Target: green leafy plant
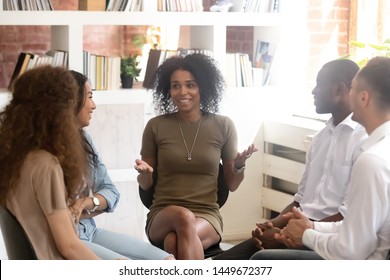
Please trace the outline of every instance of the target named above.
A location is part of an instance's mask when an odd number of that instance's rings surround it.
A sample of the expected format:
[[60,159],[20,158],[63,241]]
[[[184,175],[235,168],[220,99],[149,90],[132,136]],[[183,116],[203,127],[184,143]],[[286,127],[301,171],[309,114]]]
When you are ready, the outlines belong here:
[[135,56],[128,55],[130,56],[122,57],[121,60],[121,75],[125,76],[129,76],[134,78],[137,82],[137,78],[140,74],[141,70],[139,67],[138,55],[133,55]]
[[135,36],[132,39],[132,44],[137,48],[142,49],[142,48],[146,42],[146,40],[145,35],[141,34],[139,34]]
[[366,43],[358,41],[353,41],[349,42],[350,45],[356,48],[360,49],[364,51],[364,55],[361,57],[357,57],[356,55],[348,54],[342,57],[343,58],[351,59],[352,60],[356,62],[359,66],[359,67],[363,67],[367,62],[372,57],[380,55],[381,56],[385,56],[390,57],[390,38],[388,38],[382,43],[374,44],[370,43]]

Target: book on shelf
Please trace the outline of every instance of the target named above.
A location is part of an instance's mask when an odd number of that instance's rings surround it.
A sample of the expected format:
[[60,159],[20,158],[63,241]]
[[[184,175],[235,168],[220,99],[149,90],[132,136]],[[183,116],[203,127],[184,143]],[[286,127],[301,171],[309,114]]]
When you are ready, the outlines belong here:
[[252,65],[248,54],[244,53],[226,53],[226,58],[225,77],[226,85],[229,87],[250,87],[254,86],[253,80]]
[[272,43],[266,41],[258,40],[257,42],[255,55],[254,64],[253,66],[256,68],[260,68],[263,70],[262,73],[262,79],[261,84],[266,86],[269,82],[271,74],[272,64],[272,63],[274,59],[276,49],[276,45]]
[[51,0],[3,0],[3,10],[7,10],[16,11],[20,10],[21,11],[49,11],[53,10],[52,3],[51,5]]
[[158,0],[157,3],[157,11],[176,12],[198,12],[203,11],[203,1],[201,0]]
[[120,56],[105,56],[101,55],[93,54],[87,51],[83,51],[83,75],[87,76],[93,90],[115,90],[120,88]]
[[144,79],[142,84],[144,88],[152,88],[153,86],[153,82],[154,74],[158,67],[160,58],[161,50],[155,49],[151,49],[149,52],[145,73]]
[[106,6],[106,11],[113,11],[114,5],[116,1],[117,0],[109,0]]
[[240,63],[242,74],[242,86],[247,87],[252,87],[253,85],[252,66],[252,64],[247,53],[240,53]]
[[8,89],[12,91],[13,89],[14,84],[16,80],[20,75],[24,73],[26,69],[31,56],[33,56],[33,54],[25,52],[21,52],[18,57],[17,63],[16,64],[12,75],[8,86]]
[[27,66],[26,71],[34,68],[35,66],[36,68],[37,61],[39,57],[39,55],[33,55],[35,56],[31,57],[29,61]]
[[34,57],[34,54],[30,53],[26,53],[25,56],[24,60],[19,73],[18,76],[22,75],[26,70],[29,62],[32,57]]
[[96,62],[95,79],[96,81],[94,87],[93,85],[93,89],[97,90],[101,90],[103,89],[102,84],[102,73],[103,69],[102,62],[103,64],[102,56],[98,55],[96,55]]
[[169,57],[176,55],[178,55],[178,51],[176,50],[166,50],[150,49],[149,54],[146,66],[145,74],[142,85],[144,88],[148,88],[148,89],[153,87],[153,81],[155,73],[158,67]]
[[132,11],[130,12],[138,11],[142,11],[143,9],[143,0],[109,0],[108,5],[107,3],[106,11]]
[[128,10],[128,3],[129,5],[131,0],[123,0],[119,8],[119,11],[124,11]]
[[177,54],[181,56],[184,56],[195,53],[201,53],[206,55],[212,57],[214,56],[213,51],[205,49],[193,48],[188,48],[190,49],[184,48],[180,48],[176,51],[178,52]]
[[129,11],[133,12],[142,11],[143,9],[143,1],[141,0],[132,0],[131,6],[129,7]]
[[107,90],[112,90],[121,88],[120,87],[120,66],[121,58],[119,57],[108,57],[107,62],[107,74],[108,72],[106,86]]
[[49,50],[51,51],[47,51],[45,55],[50,58],[46,59],[48,60],[47,64],[50,61],[51,66],[62,67],[68,67],[68,53],[67,51],[59,50]]
[[37,66],[49,64],[55,67],[63,67],[68,68],[68,53],[67,51],[59,50],[50,50],[43,54],[36,54],[33,61],[30,60],[31,66],[31,68],[37,67]]
[[236,68],[235,58],[235,54],[233,53],[226,53],[225,68],[225,81],[227,86],[230,87],[237,87]]
[[27,52],[20,52],[19,56],[9,83],[8,89],[12,90],[14,81],[21,75],[28,70],[32,69],[39,66],[49,64],[53,66],[62,67],[68,68],[68,52],[61,50],[50,50],[43,54],[35,54]]
[[280,0],[232,0],[233,5],[232,10],[232,11],[237,12],[258,13],[270,13],[279,12]]
[[110,0],[106,8],[106,11],[123,11],[125,8],[127,4],[128,0]]
[[273,7],[273,12],[276,13],[280,12],[281,6],[281,1],[283,0],[274,0]]
[[236,79],[236,87],[241,87],[243,86],[242,79],[242,73],[240,59],[240,53],[234,53],[234,58],[235,68],[234,68]]
[[106,9],[106,0],[79,0],[79,10],[84,11],[105,11]]

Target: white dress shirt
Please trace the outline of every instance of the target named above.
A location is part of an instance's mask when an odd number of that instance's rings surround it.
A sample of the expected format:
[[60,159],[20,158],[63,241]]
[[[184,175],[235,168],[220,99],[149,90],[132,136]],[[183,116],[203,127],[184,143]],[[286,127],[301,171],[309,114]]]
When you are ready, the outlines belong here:
[[300,204],[300,208],[306,216],[313,220],[320,220],[338,213],[339,211],[344,217],[346,210],[346,205],[345,200],[351,172],[352,166],[357,157],[360,152],[359,147],[367,137],[365,129],[359,124],[351,119],[351,114],[335,127],[333,123],[333,118],[327,121],[326,127],[316,134],[312,141],[312,143],[306,157],[306,162],[305,171],[303,175],[296,194],[293,199]]
[[353,167],[351,177],[350,190],[347,196],[348,211],[343,221],[333,223],[315,222],[315,230],[310,229],[305,231],[303,237],[303,244],[314,250],[325,259],[385,259],[390,249],[390,121],[376,128],[361,147],[362,152]]

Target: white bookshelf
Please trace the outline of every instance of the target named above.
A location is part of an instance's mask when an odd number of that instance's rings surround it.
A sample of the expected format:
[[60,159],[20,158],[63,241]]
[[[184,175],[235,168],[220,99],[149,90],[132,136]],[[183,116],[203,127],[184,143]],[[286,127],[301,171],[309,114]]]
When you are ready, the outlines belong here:
[[[147,4],[144,12],[103,12],[81,11],[3,11],[0,0],[0,25],[51,26],[51,48],[69,51],[69,68],[82,72],[83,66],[83,27],[90,25],[133,25],[186,26],[189,34],[183,34],[189,48],[202,48],[212,50],[224,73],[225,70],[226,39],[228,26],[254,26],[253,55],[257,40],[280,41],[284,20],[282,14],[272,13],[259,14],[234,12],[228,13],[196,12],[157,12],[157,1],[145,0]],[[153,114],[151,103],[151,93],[143,89],[130,89],[132,90],[104,91],[94,92],[94,99],[97,105],[89,130],[99,151],[120,191],[125,193],[117,215],[121,225],[111,224],[114,216],[100,221],[102,224],[134,236],[143,237],[145,210],[138,199],[138,186],[135,180],[136,175],[133,170],[134,159],[138,155],[143,128],[146,122]],[[239,134],[240,149],[254,141],[265,114],[276,114],[271,103],[277,104],[284,91],[274,87],[229,88],[221,106],[221,113],[228,115],[235,121]],[[262,181],[258,169],[250,174],[251,167],[248,167],[246,177],[239,190],[231,195],[226,205],[221,210],[225,223],[224,240],[231,240],[248,238],[261,210],[259,187]],[[0,90],[0,109],[9,102],[10,94],[4,90]],[[257,165],[261,157],[260,152],[249,161],[248,165]],[[262,142],[257,138],[259,148]],[[283,104],[289,105],[288,99]]]
[[89,25],[167,25],[186,26],[190,26],[190,34],[188,43],[190,48],[201,48],[208,49],[213,51],[217,60],[224,66],[226,47],[226,32],[228,26],[255,26],[255,37],[264,35],[265,40],[269,38],[270,28],[272,28],[272,40],[277,40],[274,30],[282,25],[282,18],[280,14],[276,13],[266,13],[262,14],[246,13],[223,13],[201,12],[159,12],[155,11],[137,12],[115,12],[73,11],[4,11],[0,10],[0,25],[22,25],[51,26],[51,32],[52,36],[51,47],[54,49],[60,49],[69,51],[69,68],[82,72],[83,31],[83,27]]

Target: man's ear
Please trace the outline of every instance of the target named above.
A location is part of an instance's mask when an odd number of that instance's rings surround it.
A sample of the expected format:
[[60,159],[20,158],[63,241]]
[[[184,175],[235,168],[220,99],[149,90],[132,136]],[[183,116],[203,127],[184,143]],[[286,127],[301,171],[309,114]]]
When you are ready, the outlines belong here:
[[363,106],[363,107],[367,107],[371,100],[371,95],[367,90],[363,90],[365,91],[362,91],[360,97],[360,101]]
[[342,81],[339,81],[337,84],[337,94],[341,96],[348,95],[349,95],[350,87],[346,85],[346,83]]

